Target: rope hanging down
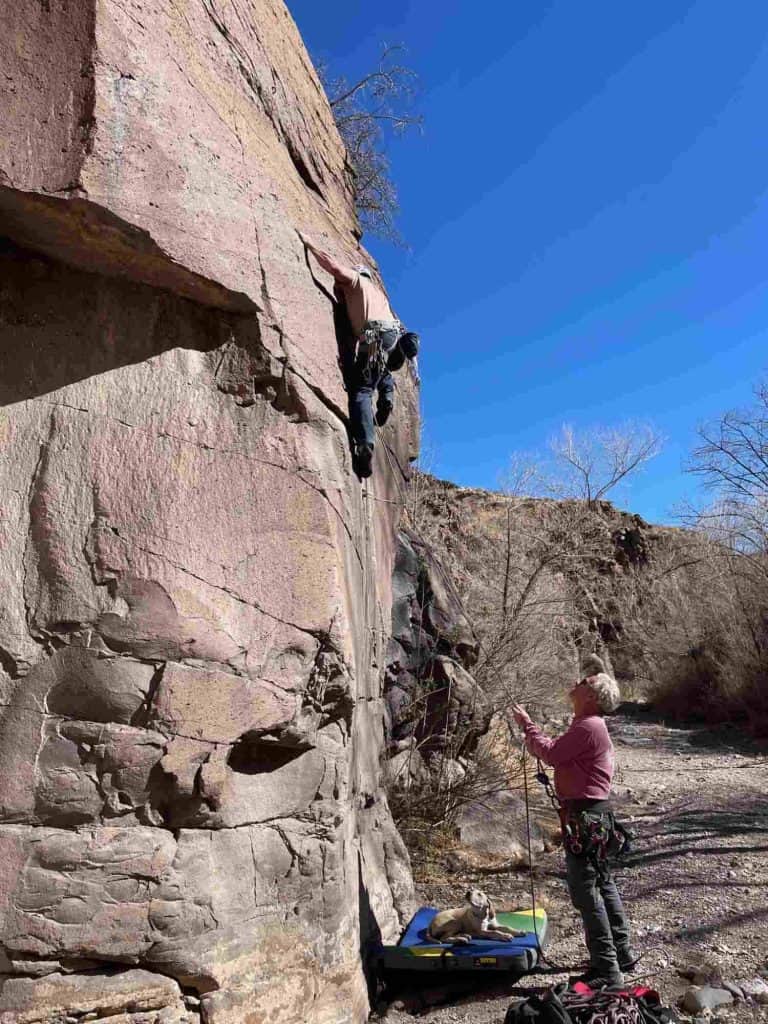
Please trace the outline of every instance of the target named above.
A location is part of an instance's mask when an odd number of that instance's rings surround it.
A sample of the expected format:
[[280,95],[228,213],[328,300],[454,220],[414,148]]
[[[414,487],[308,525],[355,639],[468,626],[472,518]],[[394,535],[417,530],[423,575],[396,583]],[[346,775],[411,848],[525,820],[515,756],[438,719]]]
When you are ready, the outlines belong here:
[[522,761],[524,788],[526,831],[530,891],[533,928],[539,960],[554,966],[545,956],[538,933],[536,898],[534,870],[533,863],[532,836],[530,812],[530,803],[528,786],[527,755],[525,747],[522,749]]

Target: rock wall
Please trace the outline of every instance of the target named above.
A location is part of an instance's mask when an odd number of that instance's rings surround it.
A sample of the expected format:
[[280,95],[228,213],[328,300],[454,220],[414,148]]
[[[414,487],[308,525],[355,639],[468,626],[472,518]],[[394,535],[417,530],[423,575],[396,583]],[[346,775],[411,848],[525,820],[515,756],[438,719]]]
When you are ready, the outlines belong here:
[[331,280],[307,259],[294,229],[327,236],[329,246],[353,259],[359,242],[348,169],[325,97],[282,0],[156,0],[19,0],[5,11],[0,53],[5,76],[0,137],[0,842],[0,1021],[46,1021],[84,1013],[128,1022],[202,1020],[209,1024],[362,1021],[369,1001],[360,955],[370,937],[394,938],[411,898],[408,862],[381,788],[383,640],[389,629],[395,521],[404,467],[416,453],[417,403],[411,380],[399,379],[398,405],[366,488],[351,473]]
[[[527,842],[528,817],[520,794],[509,791],[521,788],[519,745],[512,742],[504,714],[497,712],[473,674],[485,655],[462,598],[438,551],[410,528],[399,530],[393,578],[392,635],[388,643],[385,683],[387,754],[385,769],[393,804],[402,815],[418,868],[425,854],[421,836],[425,821],[439,821],[447,871],[495,871],[527,865],[530,853],[543,849],[542,833],[534,823],[531,849]],[[422,818],[417,830],[409,831],[409,817]]]
[[433,762],[437,771],[444,775],[447,768],[455,774],[464,772],[456,758],[472,752],[479,735],[487,731],[489,714],[483,694],[470,672],[479,654],[478,641],[457,596],[451,580],[433,550],[413,530],[403,529],[397,534],[398,544],[393,577],[392,633],[387,650],[387,669],[385,677],[386,720],[389,754],[388,773],[401,784],[408,785],[410,780],[401,770],[406,766],[408,772],[417,776]]

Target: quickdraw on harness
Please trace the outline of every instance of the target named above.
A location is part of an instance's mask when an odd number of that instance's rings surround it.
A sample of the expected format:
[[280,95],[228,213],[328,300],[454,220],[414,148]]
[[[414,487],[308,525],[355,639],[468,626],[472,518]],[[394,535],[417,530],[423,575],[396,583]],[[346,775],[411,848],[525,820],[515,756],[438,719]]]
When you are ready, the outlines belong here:
[[383,374],[385,361],[379,330],[375,328],[369,328],[364,331],[359,340],[360,354],[374,379],[378,379]]

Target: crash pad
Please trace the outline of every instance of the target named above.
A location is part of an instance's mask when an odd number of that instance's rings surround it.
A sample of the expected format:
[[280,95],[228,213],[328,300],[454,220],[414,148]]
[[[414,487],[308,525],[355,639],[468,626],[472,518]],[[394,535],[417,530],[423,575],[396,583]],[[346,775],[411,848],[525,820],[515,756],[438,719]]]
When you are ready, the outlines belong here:
[[427,936],[427,928],[439,910],[431,907],[421,907],[413,917],[396,945],[381,945],[379,949],[379,964],[385,970],[412,970],[416,971],[457,970],[467,971],[504,970],[526,973],[536,966],[547,940],[548,922],[546,912],[537,907],[535,916],[529,908],[495,914],[499,924],[525,932],[524,936],[516,937],[508,942],[474,939],[469,944],[437,943]]

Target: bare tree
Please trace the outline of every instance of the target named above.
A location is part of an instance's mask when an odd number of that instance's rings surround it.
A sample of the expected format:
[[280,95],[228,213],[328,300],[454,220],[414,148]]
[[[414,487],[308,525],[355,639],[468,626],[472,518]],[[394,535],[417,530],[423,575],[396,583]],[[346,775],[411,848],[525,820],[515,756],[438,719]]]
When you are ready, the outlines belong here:
[[[590,651],[596,638],[588,636],[591,620],[606,616],[604,595],[594,590],[601,582],[593,567],[613,556],[612,525],[583,501],[511,498],[507,506],[502,538],[504,544],[495,570],[501,573],[499,610],[484,616],[485,645],[475,673],[499,709],[514,701],[524,699],[547,704],[560,688],[562,678],[575,671],[575,646],[584,646]],[[486,589],[494,583],[492,574],[481,582]]]
[[[538,468],[532,456],[524,453],[513,453],[504,472],[499,475],[500,490],[507,496],[514,499],[520,498],[528,493],[537,478]],[[505,625],[508,617],[511,590],[516,506],[520,504],[511,502],[507,505],[506,516],[504,571],[501,606],[502,624]]]
[[405,50],[401,45],[384,46],[377,68],[352,85],[345,77],[332,78],[322,63],[318,67],[318,72],[325,88],[337,127],[347,149],[350,164],[355,176],[355,202],[363,230],[398,243],[402,241],[395,224],[398,207],[397,191],[391,177],[387,146],[390,135],[401,135],[410,129],[422,127],[423,118],[408,111],[414,98],[417,80],[415,71],[398,60]]
[[[692,454],[688,470],[702,478],[713,499],[704,508],[688,507],[680,516],[693,530],[685,531],[687,555],[679,559],[673,579],[659,577],[653,600],[645,602],[647,634],[652,638],[651,656],[656,665],[653,694],[665,711],[690,714],[692,710],[713,721],[744,720],[755,731],[768,732],[768,514],[768,385],[756,387],[756,401],[750,408],[726,412],[717,422],[699,428],[699,443]],[[675,546],[677,552],[683,550],[679,540]],[[643,629],[643,615],[636,624]]]
[[747,555],[756,556],[759,564],[768,553],[768,384],[762,383],[756,389],[756,402],[750,409],[727,412],[716,424],[699,428],[700,443],[692,454],[689,470],[701,477],[716,498],[710,508],[689,513],[686,517],[724,543]]
[[570,424],[564,424],[559,434],[551,440],[549,446],[555,462],[556,472],[554,491],[560,496],[577,498],[593,505],[605,497],[623,481],[660,453],[663,440],[651,425],[628,423],[617,427],[598,427],[578,434]]

